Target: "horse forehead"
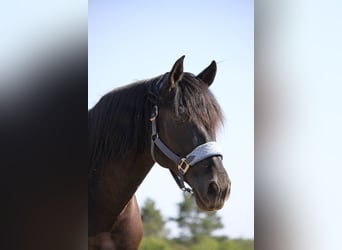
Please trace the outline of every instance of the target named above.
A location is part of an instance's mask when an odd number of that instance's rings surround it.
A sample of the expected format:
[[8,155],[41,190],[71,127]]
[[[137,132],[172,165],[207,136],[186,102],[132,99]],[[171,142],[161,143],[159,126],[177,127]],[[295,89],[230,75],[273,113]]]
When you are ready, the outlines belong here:
[[182,128],[175,128],[176,133],[171,136],[177,138],[178,141],[182,141],[185,144],[191,144],[192,147],[202,144],[208,141],[213,140],[215,136],[210,132],[212,131],[208,131],[203,124],[197,123],[191,123],[187,124],[186,129]]

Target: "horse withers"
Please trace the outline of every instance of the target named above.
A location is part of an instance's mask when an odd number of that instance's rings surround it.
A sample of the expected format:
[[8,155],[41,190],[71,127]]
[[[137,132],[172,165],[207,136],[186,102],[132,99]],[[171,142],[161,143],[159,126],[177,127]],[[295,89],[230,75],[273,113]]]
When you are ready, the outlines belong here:
[[[88,113],[89,153],[89,178],[88,213],[89,225],[88,232],[89,238],[88,249],[138,249],[142,236],[142,226],[139,208],[134,194],[155,162],[170,170],[178,185],[183,191],[194,194],[198,207],[206,211],[221,210],[230,193],[230,180],[222,162],[222,153],[216,142],[216,130],[223,122],[222,112],[209,87],[214,81],[217,67],[214,61],[197,76],[183,71],[184,55],[176,61],[170,72],[148,80],[136,82],[114,90],[103,96],[100,100]],[[184,186],[184,182],[188,183],[191,189]]]

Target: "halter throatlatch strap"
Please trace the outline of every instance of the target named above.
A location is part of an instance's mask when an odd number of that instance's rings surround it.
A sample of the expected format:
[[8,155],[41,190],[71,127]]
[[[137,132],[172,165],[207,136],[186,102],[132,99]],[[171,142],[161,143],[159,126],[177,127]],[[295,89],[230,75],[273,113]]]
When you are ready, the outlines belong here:
[[154,147],[157,146],[159,150],[177,165],[178,173],[176,173],[170,169],[170,171],[176,182],[180,188],[188,196],[192,195],[192,191],[190,188],[186,188],[184,184],[184,177],[190,167],[203,160],[211,157],[218,156],[222,158],[222,152],[220,148],[217,143],[213,141],[207,142],[198,146],[190,153],[184,157],[181,157],[175,153],[169,148],[165,144],[159,137],[157,130],[156,120],[158,116],[158,106],[154,105],[150,119],[152,124],[151,145],[151,155],[154,161],[157,162],[155,158],[154,151]]

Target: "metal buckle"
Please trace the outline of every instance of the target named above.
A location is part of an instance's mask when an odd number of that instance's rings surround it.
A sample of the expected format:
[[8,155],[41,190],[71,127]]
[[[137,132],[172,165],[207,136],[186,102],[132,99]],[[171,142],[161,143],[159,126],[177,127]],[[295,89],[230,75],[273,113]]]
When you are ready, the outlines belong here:
[[156,104],[153,108],[152,115],[151,113],[150,121],[153,121],[157,118],[158,114],[158,107]]
[[189,198],[193,195],[193,191],[189,188],[183,188],[182,190],[184,194],[185,198]]
[[181,175],[185,175],[188,170],[190,166],[190,164],[186,162],[186,158],[182,158],[179,163],[178,166],[178,170],[183,174]]

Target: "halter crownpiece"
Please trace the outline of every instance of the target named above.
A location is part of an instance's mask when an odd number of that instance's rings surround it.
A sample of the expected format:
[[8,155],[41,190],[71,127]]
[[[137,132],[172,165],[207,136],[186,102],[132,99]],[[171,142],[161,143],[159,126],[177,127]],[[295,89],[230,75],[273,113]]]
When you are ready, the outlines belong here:
[[211,157],[218,156],[222,159],[222,152],[218,144],[214,141],[207,142],[198,146],[194,149],[189,154],[184,157],[181,157],[175,153],[169,148],[166,145],[159,137],[157,130],[156,120],[158,116],[158,107],[156,104],[153,108],[150,120],[152,124],[151,143],[151,155],[154,161],[157,162],[154,155],[154,148],[155,146],[165,155],[177,165],[178,172],[177,174],[170,169],[171,173],[181,190],[183,190],[186,196],[191,196],[192,192],[191,188],[186,188],[184,184],[184,177],[188,170],[197,163],[203,160]]

